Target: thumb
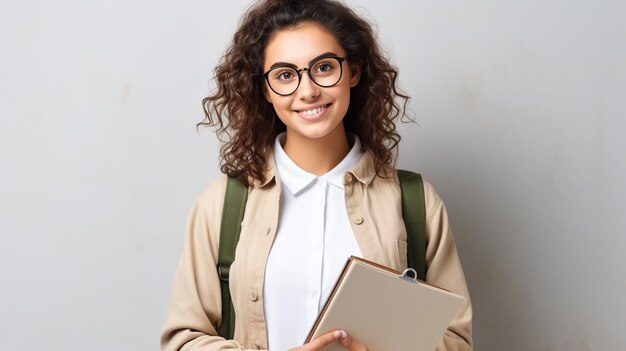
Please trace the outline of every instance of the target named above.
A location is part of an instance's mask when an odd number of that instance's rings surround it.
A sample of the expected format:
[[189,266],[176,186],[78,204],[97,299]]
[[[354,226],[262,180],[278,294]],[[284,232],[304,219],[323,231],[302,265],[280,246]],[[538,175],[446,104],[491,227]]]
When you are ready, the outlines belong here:
[[367,347],[366,347],[357,341],[353,339],[350,335],[344,332],[345,334],[340,337],[339,340],[343,346],[347,349],[351,351],[367,351]]
[[344,331],[343,330],[343,335],[341,336],[339,340],[342,344],[344,346],[349,349],[353,344],[354,341],[352,337]]

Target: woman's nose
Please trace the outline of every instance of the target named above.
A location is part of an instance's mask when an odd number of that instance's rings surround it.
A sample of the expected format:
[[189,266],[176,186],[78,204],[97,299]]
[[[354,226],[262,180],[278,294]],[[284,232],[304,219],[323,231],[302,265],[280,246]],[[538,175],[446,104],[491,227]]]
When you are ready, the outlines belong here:
[[320,95],[320,88],[311,78],[306,72],[302,72],[301,80],[300,85],[298,88],[298,94],[299,98],[307,100],[314,99]]

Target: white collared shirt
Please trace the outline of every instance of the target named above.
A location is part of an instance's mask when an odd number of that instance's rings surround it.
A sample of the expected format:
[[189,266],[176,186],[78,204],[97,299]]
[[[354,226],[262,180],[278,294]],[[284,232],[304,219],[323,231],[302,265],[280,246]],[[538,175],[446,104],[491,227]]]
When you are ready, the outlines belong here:
[[354,145],[344,159],[335,168],[320,177],[304,171],[293,162],[281,147],[285,137],[284,132],[275,139],[274,153],[277,169],[283,188],[280,199],[279,225],[268,259],[265,275],[263,299],[269,347],[273,351],[279,351],[302,345],[315,319],[330,293],[349,255],[362,256],[351,226],[345,206],[344,191],[344,173],[356,165],[363,155],[358,137],[354,136]]

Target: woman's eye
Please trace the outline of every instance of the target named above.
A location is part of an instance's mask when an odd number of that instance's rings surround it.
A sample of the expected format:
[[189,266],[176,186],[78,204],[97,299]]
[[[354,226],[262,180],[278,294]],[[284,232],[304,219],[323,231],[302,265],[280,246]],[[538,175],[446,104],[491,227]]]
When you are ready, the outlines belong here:
[[295,76],[293,72],[291,71],[280,71],[276,73],[275,77],[279,80],[290,80],[294,78]]
[[321,62],[315,65],[314,70],[315,73],[320,74],[324,74],[332,72],[335,68],[335,65],[331,62],[330,62],[324,61],[326,62]]
[[323,64],[318,67],[318,71],[322,72],[326,72],[332,69],[332,68],[333,67],[328,64]]

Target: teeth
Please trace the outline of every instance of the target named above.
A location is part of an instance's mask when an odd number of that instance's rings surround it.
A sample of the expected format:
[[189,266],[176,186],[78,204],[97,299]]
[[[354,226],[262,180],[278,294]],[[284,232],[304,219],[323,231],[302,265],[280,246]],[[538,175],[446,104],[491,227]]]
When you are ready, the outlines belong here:
[[315,109],[302,111],[302,114],[306,116],[311,116],[315,115],[319,113],[326,108],[324,107],[320,107]]

